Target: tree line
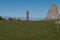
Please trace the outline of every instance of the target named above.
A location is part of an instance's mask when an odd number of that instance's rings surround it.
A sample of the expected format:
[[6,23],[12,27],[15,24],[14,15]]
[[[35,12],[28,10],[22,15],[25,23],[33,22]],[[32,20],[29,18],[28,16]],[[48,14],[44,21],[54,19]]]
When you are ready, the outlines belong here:
[[21,20],[19,19],[9,17],[8,19],[4,18],[1,16],[0,15],[0,20]]

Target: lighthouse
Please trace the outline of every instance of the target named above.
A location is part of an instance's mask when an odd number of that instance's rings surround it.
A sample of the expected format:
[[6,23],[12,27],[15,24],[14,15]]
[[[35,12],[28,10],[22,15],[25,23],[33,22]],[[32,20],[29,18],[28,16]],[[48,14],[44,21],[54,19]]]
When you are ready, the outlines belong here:
[[29,11],[26,11],[26,21],[29,21]]

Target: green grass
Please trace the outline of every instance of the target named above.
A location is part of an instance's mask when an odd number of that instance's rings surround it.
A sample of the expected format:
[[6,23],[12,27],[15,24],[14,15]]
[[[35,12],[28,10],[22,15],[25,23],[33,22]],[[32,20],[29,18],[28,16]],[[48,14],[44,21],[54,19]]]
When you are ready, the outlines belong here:
[[57,29],[56,27],[60,27],[60,25],[59,24],[55,24],[55,22],[53,21],[48,21],[50,22],[46,21],[28,21],[30,22],[26,21],[4,21],[0,20],[0,40],[60,40],[60,29],[59,28]]

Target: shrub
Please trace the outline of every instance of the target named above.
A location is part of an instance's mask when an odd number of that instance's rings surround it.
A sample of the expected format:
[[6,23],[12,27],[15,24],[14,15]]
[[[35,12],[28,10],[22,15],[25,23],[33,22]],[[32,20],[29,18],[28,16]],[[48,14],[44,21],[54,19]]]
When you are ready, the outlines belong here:
[[0,20],[4,20],[6,19],[1,17],[3,16],[0,16]]
[[10,20],[12,20],[12,18],[7,19]]
[[10,18],[7,20],[16,20],[16,18]]

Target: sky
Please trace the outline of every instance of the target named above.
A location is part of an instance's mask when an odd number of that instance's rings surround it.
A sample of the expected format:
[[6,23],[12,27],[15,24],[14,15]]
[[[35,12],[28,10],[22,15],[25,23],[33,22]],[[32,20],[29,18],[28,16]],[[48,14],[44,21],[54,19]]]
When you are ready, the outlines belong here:
[[41,18],[39,19],[44,18],[47,16],[48,11],[54,2],[54,5],[55,3],[58,9],[59,14],[60,12],[60,0],[0,0],[0,16],[5,16],[18,17],[26,17],[26,12],[28,9],[30,18]]

